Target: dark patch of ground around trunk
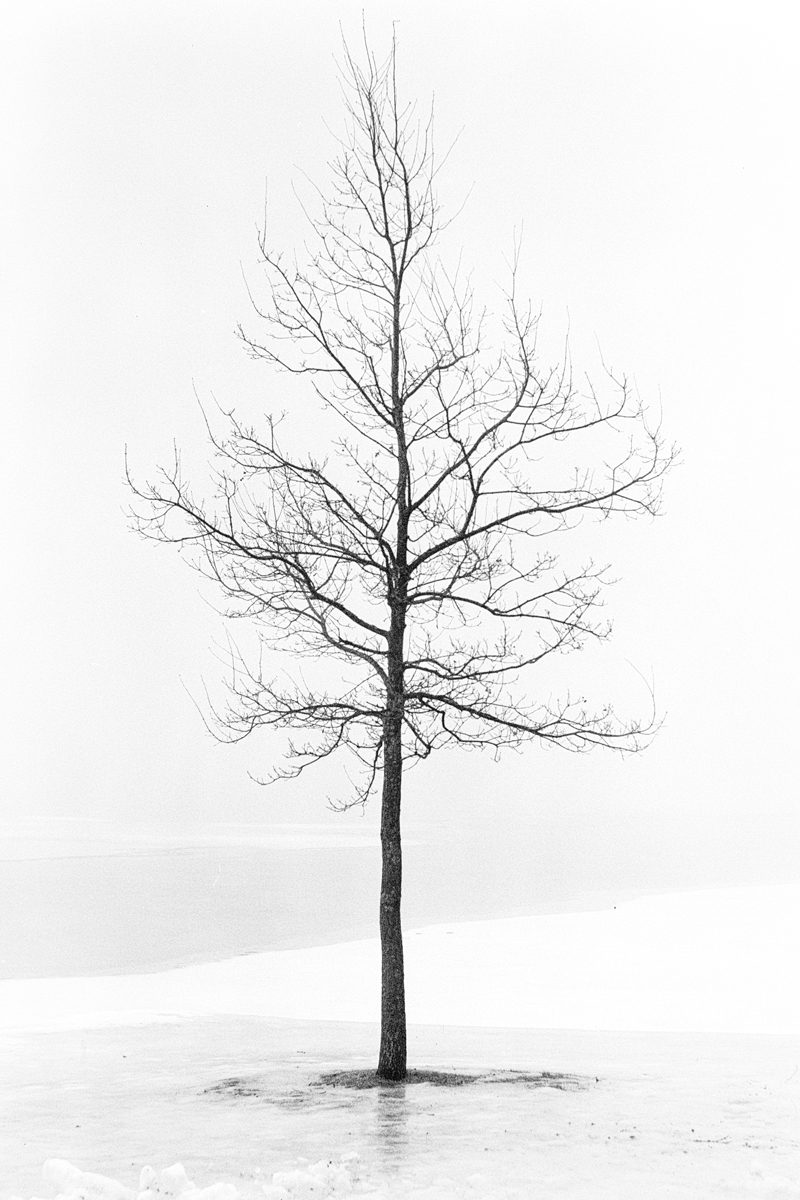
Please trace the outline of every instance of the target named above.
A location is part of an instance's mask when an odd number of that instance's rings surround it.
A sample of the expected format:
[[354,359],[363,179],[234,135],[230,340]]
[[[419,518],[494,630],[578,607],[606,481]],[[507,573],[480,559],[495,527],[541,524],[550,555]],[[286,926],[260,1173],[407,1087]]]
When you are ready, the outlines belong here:
[[[330,1089],[343,1089],[359,1091],[370,1089],[397,1089],[420,1084],[449,1088],[476,1085],[512,1084],[532,1088],[553,1088],[564,1091],[581,1091],[600,1081],[595,1077],[553,1072],[532,1072],[509,1070],[470,1072],[420,1068],[409,1070],[403,1081],[388,1081],[379,1077],[374,1069],[339,1070],[318,1075],[309,1079],[305,1097],[310,1103],[323,1091]],[[281,1098],[263,1075],[225,1078],[204,1089],[204,1093],[221,1098],[259,1100],[281,1103]],[[302,1102],[303,1093],[294,1088],[291,1095],[294,1103]]]

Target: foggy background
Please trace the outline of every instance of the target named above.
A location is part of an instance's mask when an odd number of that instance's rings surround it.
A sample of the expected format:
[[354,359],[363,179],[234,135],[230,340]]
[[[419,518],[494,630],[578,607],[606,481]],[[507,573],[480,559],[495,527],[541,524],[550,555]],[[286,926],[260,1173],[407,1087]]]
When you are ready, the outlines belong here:
[[[575,368],[599,376],[598,343],[607,362],[628,373],[682,448],[682,464],[668,479],[662,519],[598,527],[591,548],[620,581],[606,596],[615,631],[600,657],[566,656],[562,678],[599,699],[620,694],[624,707],[649,704],[638,670],[652,682],[664,727],[648,752],[625,759],[599,750],[580,756],[535,747],[502,758],[445,752],[407,776],[405,826],[420,845],[444,844],[466,895],[475,872],[494,868],[496,888],[537,880],[539,898],[585,889],[658,888],[797,880],[800,843],[796,780],[797,668],[798,210],[796,45],[788,6],[705,3],[384,4],[355,3],[36,4],[13,14],[0,70],[5,108],[3,498],[3,821],[12,854],[53,853],[65,845],[264,843],[263,824],[318,823],[330,839],[371,838],[379,811],[329,814],[324,767],[291,785],[261,789],[246,774],[265,772],[275,748],[266,735],[232,748],[214,744],[189,698],[217,688],[223,672],[213,649],[225,639],[212,590],[168,548],[140,542],[127,528],[123,452],[140,478],[170,457],[173,437],[185,451],[189,476],[201,476],[205,453],[197,395],[248,410],[291,408],[293,426],[314,448],[315,404],[288,391],[286,379],[247,359],[232,330],[251,316],[243,276],[257,280],[256,230],[269,181],[271,243],[302,253],[303,221],[292,187],[307,174],[324,189],[342,114],[335,63],[341,28],[355,46],[364,9],[371,46],[383,57],[396,18],[401,91],[424,111],[433,92],[440,152],[459,135],[438,189],[445,211],[467,203],[443,246],[474,266],[476,292],[487,305],[497,304],[515,231],[525,226],[519,289],[543,309],[544,344],[559,348],[569,325]],[[419,887],[435,878],[419,859]]]

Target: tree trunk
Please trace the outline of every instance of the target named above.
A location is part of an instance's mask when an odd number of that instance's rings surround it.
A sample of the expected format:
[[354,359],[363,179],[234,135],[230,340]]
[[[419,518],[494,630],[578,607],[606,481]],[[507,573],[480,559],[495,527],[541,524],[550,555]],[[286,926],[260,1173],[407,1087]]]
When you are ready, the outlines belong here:
[[400,385],[402,268],[398,267],[394,244],[389,236],[394,287],[391,350],[391,388],[393,423],[397,439],[397,489],[396,496],[397,530],[394,570],[387,597],[391,612],[387,649],[386,706],[383,723],[383,784],[381,821],[382,873],[380,904],[380,925],[382,960],[381,1038],[377,1075],[385,1080],[398,1081],[406,1079],[407,1057],[403,946],[401,921],[402,857],[400,817],[403,765],[402,734],[404,707],[404,637],[407,606],[408,576],[407,572],[409,468]]
[[401,718],[397,714],[387,714],[384,729],[384,761],[381,828],[382,860],[382,875],[380,901],[380,925],[382,960],[381,1032],[378,1076],[391,1081],[405,1080],[407,1058],[403,947],[401,919],[402,862],[400,815],[402,768]]

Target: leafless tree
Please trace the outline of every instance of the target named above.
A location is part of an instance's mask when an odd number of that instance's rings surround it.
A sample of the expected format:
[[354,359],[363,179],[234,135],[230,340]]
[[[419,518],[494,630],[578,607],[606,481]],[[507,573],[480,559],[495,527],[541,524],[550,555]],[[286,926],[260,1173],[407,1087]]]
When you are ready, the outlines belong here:
[[657,510],[661,480],[673,456],[624,378],[605,373],[602,392],[574,380],[567,355],[558,367],[542,368],[536,348],[537,316],[517,295],[515,260],[492,345],[486,346],[489,317],[476,312],[470,285],[444,268],[434,249],[443,225],[434,189],[438,171],[430,123],[397,98],[395,48],[383,64],[367,48],[360,62],[345,48],[342,73],[347,119],[327,190],[316,194],[311,241],[303,264],[272,250],[265,227],[259,239],[267,299],[253,298],[260,336],[238,329],[249,354],[304,379],[341,431],[322,458],[283,447],[277,421],[266,415],[260,428],[225,412],[223,434],[210,429],[215,485],[198,497],[183,477],[179,456],[148,483],[132,483],[140,532],[193,550],[193,563],[219,585],[231,615],[251,617],[267,646],[345,663],[341,687],[309,684],[298,667],[288,685],[239,652],[235,656],[229,704],[217,717],[225,737],[240,738],[266,727],[291,730],[287,754],[273,778],[288,778],[342,751],[359,764],[352,795],[342,804],[361,803],[380,787],[382,860],[380,927],[382,950],[382,1018],[378,1075],[396,1081],[406,1074],[406,1035],[401,915],[401,789],[405,767],[447,745],[496,748],[537,740],[580,750],[596,745],[635,750],[652,729],[652,718],[624,721],[608,705],[594,709],[582,699],[554,700],[535,691],[535,668],[550,656],[607,634],[595,611],[606,571],[590,562],[571,570],[561,565],[554,548],[587,517],[651,514]]

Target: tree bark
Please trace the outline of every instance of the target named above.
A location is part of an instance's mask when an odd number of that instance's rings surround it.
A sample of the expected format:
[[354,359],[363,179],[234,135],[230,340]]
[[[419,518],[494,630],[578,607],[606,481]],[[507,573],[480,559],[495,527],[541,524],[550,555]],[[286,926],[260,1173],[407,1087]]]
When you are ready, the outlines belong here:
[[387,651],[387,677],[386,706],[383,724],[383,782],[381,824],[382,873],[379,917],[382,959],[381,1035],[377,1075],[389,1081],[405,1080],[407,1068],[407,1049],[402,928],[401,922],[402,856],[400,817],[403,768],[402,735],[404,708],[404,640],[407,606],[408,575],[407,570],[409,465],[400,385],[402,265],[398,261],[387,223],[386,239],[389,244],[394,285],[391,349],[391,382],[392,416],[397,442],[397,473],[396,494],[397,529],[394,570],[388,596],[391,613]]
[[382,961],[381,1031],[378,1076],[394,1082],[406,1078],[407,1053],[403,945],[401,919],[402,861],[400,815],[402,771],[401,716],[388,712],[384,727],[384,763],[381,830],[382,858],[382,873],[380,903],[380,926]]

